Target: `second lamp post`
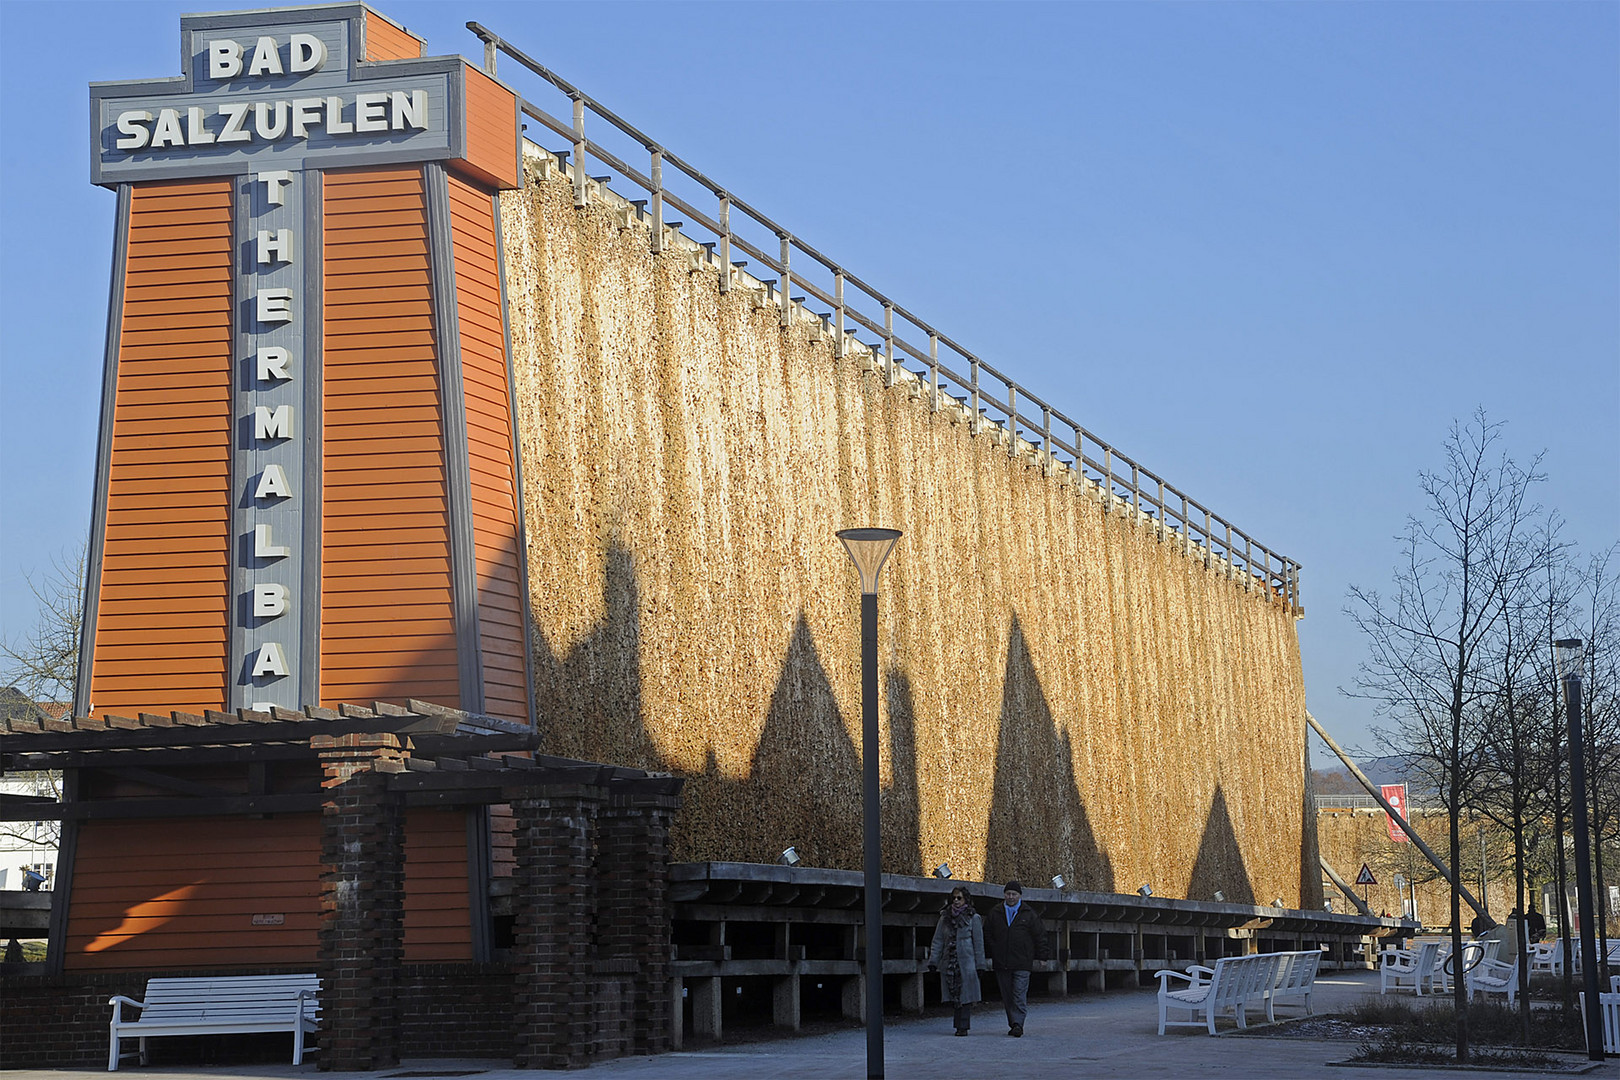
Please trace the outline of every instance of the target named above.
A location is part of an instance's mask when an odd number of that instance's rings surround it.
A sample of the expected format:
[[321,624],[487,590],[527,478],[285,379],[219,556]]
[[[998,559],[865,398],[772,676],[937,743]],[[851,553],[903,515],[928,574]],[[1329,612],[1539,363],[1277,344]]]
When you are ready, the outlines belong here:
[[871,1080],[884,1078],[883,1024],[881,852],[878,741],[878,714],[877,587],[879,574],[901,532],[882,528],[853,528],[837,532],[860,575],[862,591],[862,727],[865,929],[865,980],[867,1052],[867,1077]]

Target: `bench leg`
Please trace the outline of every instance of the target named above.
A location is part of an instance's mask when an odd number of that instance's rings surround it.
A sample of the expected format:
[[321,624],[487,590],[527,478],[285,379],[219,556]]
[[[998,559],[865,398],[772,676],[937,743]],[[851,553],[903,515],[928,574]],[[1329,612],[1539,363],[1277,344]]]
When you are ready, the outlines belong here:
[[139,1041],[139,1058],[140,1064],[144,1067],[149,1063],[146,1037],[142,1036]]
[[111,1027],[110,1032],[110,1047],[108,1065],[108,1071],[117,1071],[119,1063],[120,1049],[120,1039],[116,1027]]

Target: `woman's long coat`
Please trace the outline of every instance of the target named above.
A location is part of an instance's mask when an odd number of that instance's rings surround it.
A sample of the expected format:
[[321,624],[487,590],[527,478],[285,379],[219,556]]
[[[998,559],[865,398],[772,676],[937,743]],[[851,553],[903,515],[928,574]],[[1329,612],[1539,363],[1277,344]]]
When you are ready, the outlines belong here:
[[[969,922],[956,933],[956,946],[962,978],[961,999],[955,1004],[967,1004],[982,1001],[979,971],[989,967],[985,952],[982,918],[975,912]],[[945,915],[941,916],[936,926],[931,948],[929,962],[939,968],[943,978],[947,932]]]

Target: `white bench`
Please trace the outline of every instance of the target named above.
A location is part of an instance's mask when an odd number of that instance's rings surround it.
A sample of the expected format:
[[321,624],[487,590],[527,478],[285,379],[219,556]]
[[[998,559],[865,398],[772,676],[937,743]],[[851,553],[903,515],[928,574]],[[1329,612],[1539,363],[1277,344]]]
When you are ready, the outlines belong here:
[[[152,978],[147,983],[144,1002],[119,995],[108,999],[112,1009],[108,1071],[118,1070],[121,1038],[139,1037],[141,1063],[147,1063],[146,1041],[149,1037],[231,1033],[290,1032],[293,1037],[293,1064],[303,1062],[305,1036],[317,1030],[319,978],[312,974],[178,978]],[[138,1019],[124,1019],[122,1010],[125,1005],[142,1010]]]
[[1430,985],[1433,979],[1440,946],[1439,941],[1424,941],[1415,950],[1386,949],[1380,955],[1380,994],[1386,994],[1392,990],[1413,989],[1417,996],[1422,996],[1425,987]]
[[[1192,965],[1185,973],[1168,970],[1158,972],[1159,1035],[1169,1026],[1204,1026],[1214,1035],[1216,1017],[1230,1011],[1239,1029],[1247,1027],[1247,1008],[1263,1007],[1268,1020],[1275,1020],[1274,1007],[1279,1002],[1303,1001],[1308,1013],[1315,978],[1320,962],[1320,951],[1264,954],[1217,959],[1213,968]],[[1170,1010],[1186,1011],[1192,1019],[1176,1021],[1168,1019]],[[1171,979],[1187,980],[1188,985],[1180,989],[1171,989]]]
[[[1618,987],[1615,993],[1599,993],[1600,1023],[1604,1052],[1620,1054],[1620,975],[1611,980]],[[1584,1018],[1586,1005],[1586,996],[1583,991],[1579,996],[1581,1013]],[[1583,1023],[1583,1034],[1586,1029]]]
[[1266,996],[1267,1019],[1275,1021],[1274,1005],[1298,1001],[1303,1004],[1306,1014],[1310,1016],[1313,1012],[1311,1000],[1321,958],[1320,950],[1277,954],[1284,958],[1278,967],[1273,986]]
[[1466,995],[1471,1002],[1475,993],[1505,993],[1508,1006],[1513,1005],[1518,987],[1518,960],[1510,963],[1487,959],[1481,961],[1466,973]]
[[1561,976],[1563,972],[1564,957],[1563,939],[1559,938],[1551,943],[1534,943],[1531,947],[1530,971],[1532,976],[1543,973]]

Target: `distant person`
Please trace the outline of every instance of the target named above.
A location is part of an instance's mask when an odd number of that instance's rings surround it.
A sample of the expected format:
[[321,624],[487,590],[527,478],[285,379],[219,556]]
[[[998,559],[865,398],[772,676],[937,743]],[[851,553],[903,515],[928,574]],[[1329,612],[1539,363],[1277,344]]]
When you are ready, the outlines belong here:
[[1470,935],[1475,938],[1479,938],[1497,925],[1489,915],[1482,913],[1477,913],[1469,927]]
[[1539,942],[1545,937],[1547,929],[1546,920],[1532,902],[1529,907],[1525,919],[1525,923],[1529,942]]
[[1008,881],[1004,889],[1004,907],[993,913],[985,920],[986,940],[990,959],[993,963],[1009,1026],[1009,1036],[1022,1038],[1027,1012],[1027,998],[1030,974],[1037,959],[1048,960],[1050,951],[1043,923],[1033,910],[1022,906],[1022,885],[1017,879]]
[[982,1000],[979,971],[989,967],[985,950],[983,921],[973,908],[966,887],[959,886],[952,889],[949,900],[936,925],[929,958],[929,966],[940,970],[942,997],[954,1005],[954,1035],[968,1036],[971,1019],[971,1005]]

